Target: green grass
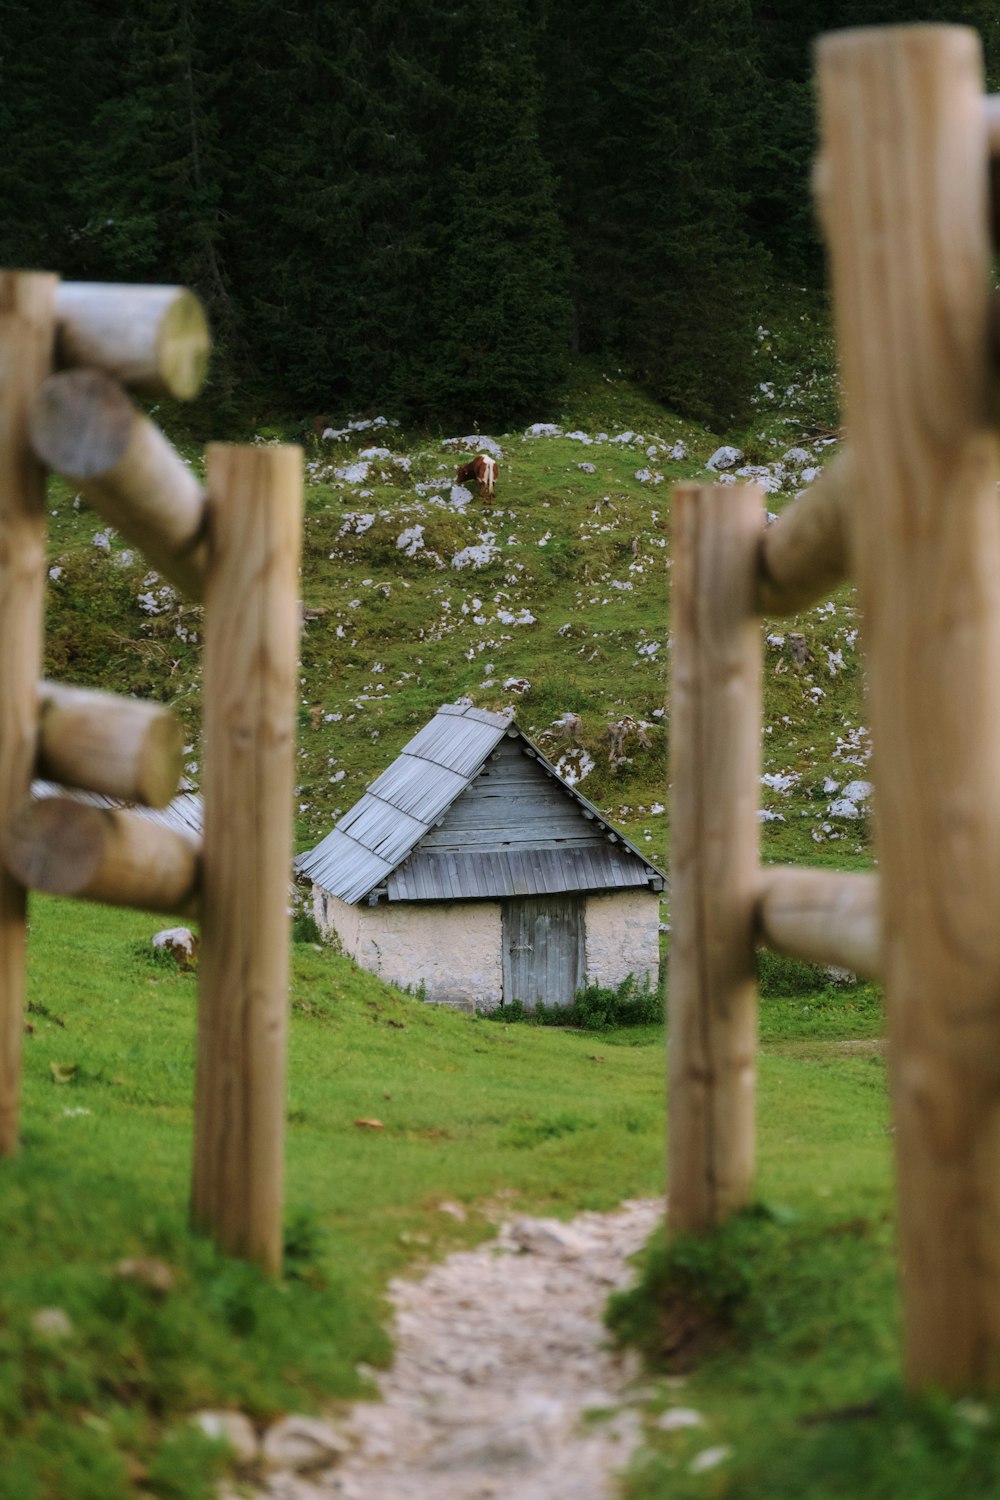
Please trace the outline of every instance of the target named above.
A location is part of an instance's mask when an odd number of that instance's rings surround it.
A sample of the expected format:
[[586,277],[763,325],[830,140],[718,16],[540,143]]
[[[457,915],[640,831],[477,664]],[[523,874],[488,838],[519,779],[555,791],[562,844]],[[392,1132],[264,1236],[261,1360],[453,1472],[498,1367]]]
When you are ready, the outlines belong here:
[[[382,1325],[385,1281],[418,1259],[432,1259],[493,1232],[486,1210],[532,1208],[563,1215],[660,1190],[663,1152],[662,1031],[628,1048],[574,1034],[503,1026],[434,1008],[394,992],[331,953],[296,943],[289,1052],[287,1213],[288,1275],[278,1286],[187,1230],[196,980],[156,961],[147,946],[156,918],[40,899],[33,903],[21,1155],[0,1169],[0,1432],[2,1500],[112,1500],[141,1494],[201,1500],[218,1459],[186,1419],[198,1407],[235,1404],[258,1420],[360,1394],[367,1387],[356,1366],[383,1364],[391,1352]],[[119,1260],[154,1255],[173,1269],[175,1288],[164,1297],[113,1274]],[[50,1339],[32,1328],[33,1314],[54,1306],[70,1317],[70,1337]],[[465,1225],[439,1210],[444,1199],[469,1205]],[[358,1118],[381,1119],[381,1131],[357,1127]]]
[[[463,513],[448,502],[458,451],[445,443],[453,435],[386,428],[307,448],[302,593],[309,615],[301,642],[296,847],[314,845],[442,703],[466,695],[483,708],[510,708],[553,761],[585,750],[594,765],[579,788],[661,865],[669,857],[665,809],[669,736],[667,692],[671,483],[679,478],[709,478],[703,464],[723,439],[656,406],[614,369],[578,362],[562,395],[539,419],[558,420],[567,433],[638,435],[628,444],[495,433],[503,448],[494,515],[472,502]],[[92,544],[105,525],[58,480],[50,486],[49,563],[61,571],[49,588],[46,671],[52,676],[173,702],[189,730],[188,774],[196,786],[200,775],[200,608],[164,596],[150,614],[139,599],[159,592],[141,555],[112,533],[107,554]],[[855,596],[845,587],[832,602],[789,621],[766,625],[764,772],[792,780],[780,790],[761,787],[762,805],[777,816],[762,829],[770,859],[865,863],[868,837],[863,826],[829,817],[825,781],[863,778],[865,746],[852,740],[863,720]],[[748,459],[770,461],[808,438],[830,403],[802,379],[800,395],[779,405],[762,395],[759,419],[739,439]],[[761,381],[785,392],[792,383],[790,352],[825,367],[814,310],[793,308],[760,345]],[[335,473],[373,443],[410,464],[375,463],[365,483],[352,484]],[[451,559],[491,534],[494,550],[484,566],[455,568]],[[624,759],[612,764],[607,730],[626,720]],[[257,435],[266,441],[301,438],[300,423],[293,420]],[[580,715],[579,746],[553,722],[568,712]],[[202,452],[185,436],[180,450],[199,474]],[[423,528],[412,556],[396,543],[416,527]],[[767,498],[773,512],[792,498],[788,487]],[[157,414],[171,432],[179,412],[167,408]],[[804,637],[804,661],[792,653],[791,634]],[[657,484],[636,478],[645,468],[663,477]]]
[[[0,1500],[203,1500],[222,1457],[189,1427],[188,1413],[208,1404],[240,1406],[258,1420],[363,1392],[363,1368],[387,1361],[384,1288],[392,1274],[490,1234],[493,1210],[530,1208],[567,1215],[663,1187],[663,1029],[658,1024],[594,1033],[498,1023],[438,1011],[388,989],[335,955],[296,943],[288,1085],[287,1278],[277,1287],[188,1231],[195,981],[151,960],[152,918],[35,901],[22,1155],[0,1169]],[[314,844],[442,702],[466,695],[483,708],[510,707],[552,760],[586,751],[594,765],[580,787],[657,863],[667,862],[668,651],[671,481],[697,476],[722,438],[659,409],[612,370],[578,364],[561,398],[539,416],[572,431],[643,434],[628,445],[505,434],[495,514],[447,503],[457,455],[444,434],[385,429],[307,451],[296,842]],[[629,1481],[632,1500],[910,1495],[926,1500],[995,1488],[982,1409],[907,1402],[899,1392],[890,1166],[879,994],[872,986],[832,986],[822,970],[762,958],[759,1212],[692,1254],[695,1283],[721,1288],[728,1322],[703,1339],[693,1371],[656,1377],[645,1461]],[[764,623],[764,858],[863,869],[870,863],[867,822],[831,815],[832,787],[867,775],[856,594],[847,588],[792,620]],[[159,588],[119,536],[95,549],[103,524],[57,482],[50,492],[49,674],[175,702],[189,731],[188,776],[200,775],[200,610],[163,595],[149,614],[139,598]],[[750,462],[769,462],[835,420],[825,329],[803,303],[760,337],[761,391],[757,420],[736,439]],[[146,1255],[168,1262],[176,1286],[163,1298],[112,1274],[119,1259]],[[333,472],[374,442],[409,462],[354,486]],[[645,1337],[660,1327],[664,1268],[653,1266],[650,1296],[632,1305]],[[667,1434],[652,1419],[667,1404],[697,1405],[706,1427]],[[33,1313],[61,1307],[74,1331],[55,1343],[32,1329]],[[455,569],[451,558],[490,535],[493,552],[483,567]],[[697,1452],[724,1443],[733,1451],[716,1469],[688,1472]],[[607,730],[628,720],[624,761],[611,763]],[[576,745],[553,722],[568,711],[581,718]],[[258,435],[265,441],[302,437],[292,420]],[[438,1208],[446,1198],[467,1204],[464,1225]],[[421,544],[410,555],[396,543],[419,525]],[[198,473],[202,456],[185,437],[179,446]],[[791,501],[791,485],[766,501],[775,512]]]

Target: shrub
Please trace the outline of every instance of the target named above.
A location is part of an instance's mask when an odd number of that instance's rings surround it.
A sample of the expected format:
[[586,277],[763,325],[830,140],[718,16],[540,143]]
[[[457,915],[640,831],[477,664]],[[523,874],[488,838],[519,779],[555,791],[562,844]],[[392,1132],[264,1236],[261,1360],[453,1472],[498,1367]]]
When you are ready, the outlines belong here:
[[546,1005],[540,1002],[531,1010],[519,999],[501,1005],[489,1012],[490,1019],[508,1022],[524,1021],[531,1024],[567,1027],[596,1031],[662,1023],[664,1003],[662,989],[649,987],[648,982],[641,985],[631,972],[615,989],[591,984],[577,991],[571,1006]]

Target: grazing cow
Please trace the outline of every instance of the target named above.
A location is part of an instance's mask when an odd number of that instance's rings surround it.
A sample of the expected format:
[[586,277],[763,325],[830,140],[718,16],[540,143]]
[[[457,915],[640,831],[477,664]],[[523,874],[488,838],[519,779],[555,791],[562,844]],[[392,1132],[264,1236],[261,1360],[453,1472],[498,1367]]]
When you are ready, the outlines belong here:
[[491,505],[494,495],[497,463],[491,456],[481,453],[469,462],[459,466],[456,473],[456,481],[462,485],[473,480],[478,481],[481,498],[486,505]]

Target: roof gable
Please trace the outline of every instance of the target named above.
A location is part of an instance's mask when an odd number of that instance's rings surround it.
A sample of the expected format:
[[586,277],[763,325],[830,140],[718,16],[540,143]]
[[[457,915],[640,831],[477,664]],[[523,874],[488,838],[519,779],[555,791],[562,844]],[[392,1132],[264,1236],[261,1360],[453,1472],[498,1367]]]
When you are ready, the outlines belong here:
[[296,858],[296,870],[350,905],[376,893],[392,900],[450,899],[634,886],[662,889],[664,876],[624,836],[611,829],[596,808],[560,778],[555,770],[509,717],[461,705],[444,705],[317,846]]

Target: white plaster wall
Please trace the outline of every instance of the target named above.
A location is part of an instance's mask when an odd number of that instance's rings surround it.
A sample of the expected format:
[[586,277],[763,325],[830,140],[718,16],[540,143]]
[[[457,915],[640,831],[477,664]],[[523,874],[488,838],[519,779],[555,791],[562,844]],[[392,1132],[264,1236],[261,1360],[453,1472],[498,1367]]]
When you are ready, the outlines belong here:
[[586,902],[585,927],[585,955],[587,981],[604,987],[615,988],[631,972],[642,985],[646,980],[655,987],[659,968],[659,896],[650,890],[632,890],[589,896]]
[[413,903],[350,906],[314,886],[314,906],[317,922],[324,936],[336,935],[343,949],[357,964],[391,983],[416,989],[423,985],[427,1000],[469,1010],[494,1008],[502,998],[501,907],[499,902]]

